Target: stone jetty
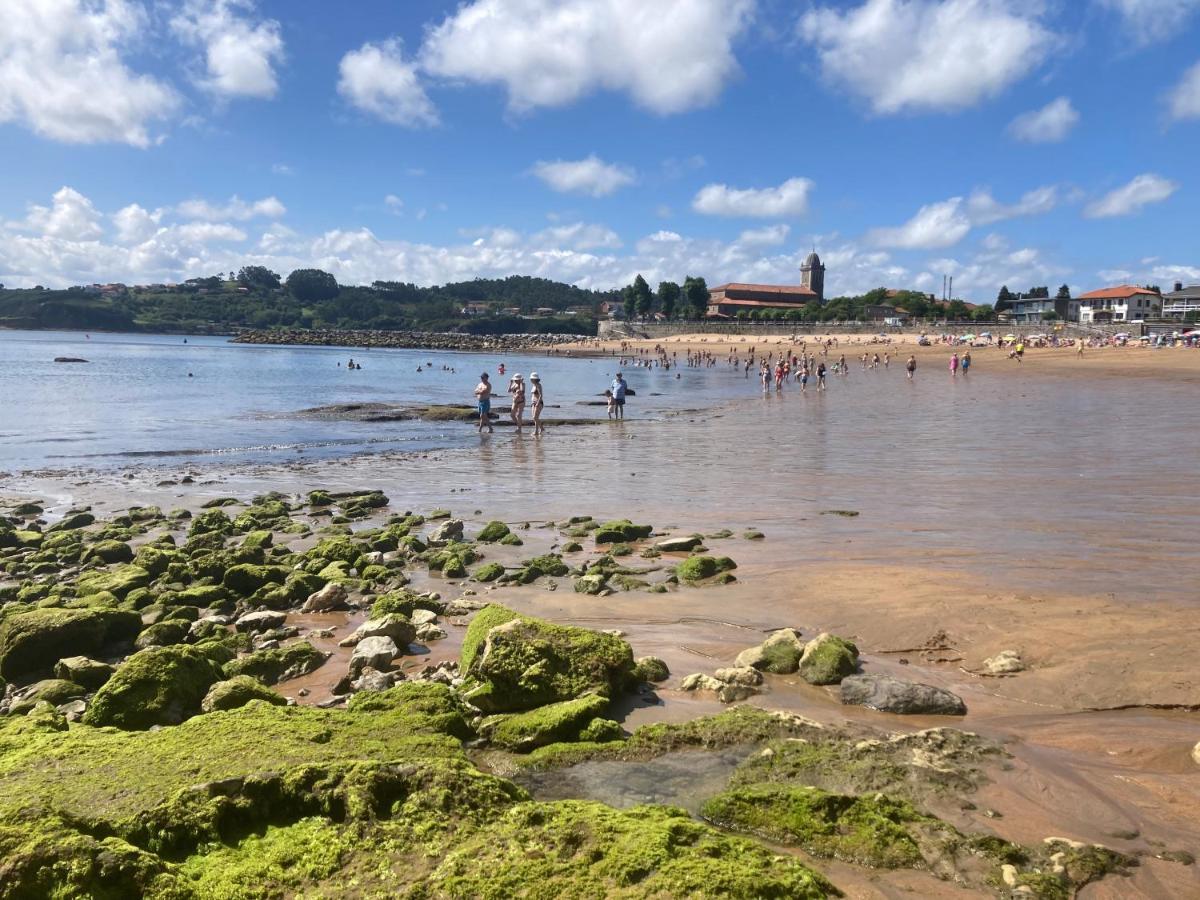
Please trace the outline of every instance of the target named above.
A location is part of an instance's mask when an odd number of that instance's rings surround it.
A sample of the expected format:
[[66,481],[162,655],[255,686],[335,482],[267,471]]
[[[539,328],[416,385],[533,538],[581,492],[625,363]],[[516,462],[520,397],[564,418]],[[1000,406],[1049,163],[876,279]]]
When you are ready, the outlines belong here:
[[584,335],[548,334],[526,334],[480,335],[446,332],[362,330],[247,330],[239,333],[231,340],[235,343],[274,345],[334,346],[353,348],[427,349],[431,350],[512,352],[549,348],[586,339]]

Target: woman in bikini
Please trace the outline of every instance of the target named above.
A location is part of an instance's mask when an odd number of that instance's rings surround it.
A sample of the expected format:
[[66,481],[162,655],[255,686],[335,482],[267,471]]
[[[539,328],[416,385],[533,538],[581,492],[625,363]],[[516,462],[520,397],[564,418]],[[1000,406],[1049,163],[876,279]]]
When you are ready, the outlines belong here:
[[536,373],[531,373],[530,377],[532,398],[532,423],[534,427],[534,434],[537,436],[544,432],[544,426],[541,421],[541,416],[544,406],[544,398],[543,391],[539,375]]

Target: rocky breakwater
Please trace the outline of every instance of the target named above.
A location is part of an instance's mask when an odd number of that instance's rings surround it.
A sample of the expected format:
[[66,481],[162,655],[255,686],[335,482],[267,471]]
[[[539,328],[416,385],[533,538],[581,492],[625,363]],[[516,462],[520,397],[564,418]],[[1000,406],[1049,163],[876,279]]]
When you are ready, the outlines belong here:
[[586,340],[586,336],[557,334],[528,334],[476,335],[464,333],[440,332],[357,330],[249,330],[240,332],[230,340],[235,343],[275,345],[328,346],[355,348],[421,349],[477,352],[516,352],[549,348]]

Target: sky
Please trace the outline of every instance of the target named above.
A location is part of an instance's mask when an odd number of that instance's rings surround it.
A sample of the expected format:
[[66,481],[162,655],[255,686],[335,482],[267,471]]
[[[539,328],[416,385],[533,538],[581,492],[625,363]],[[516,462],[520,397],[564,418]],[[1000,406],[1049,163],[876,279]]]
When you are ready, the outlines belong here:
[[1067,283],[1076,293],[1118,283],[1200,283],[1200,0],[389,0],[0,0],[0,282],[9,287],[107,282],[158,283],[263,264],[281,273],[314,265],[353,285],[393,279],[428,285],[481,277],[535,275],[602,290],[628,283],[640,272],[651,284],[697,274],[709,280],[798,284],[800,262],[815,247],[827,267],[827,297],[885,286],[940,293],[946,275],[960,298],[989,303],[1003,283],[1015,291]]

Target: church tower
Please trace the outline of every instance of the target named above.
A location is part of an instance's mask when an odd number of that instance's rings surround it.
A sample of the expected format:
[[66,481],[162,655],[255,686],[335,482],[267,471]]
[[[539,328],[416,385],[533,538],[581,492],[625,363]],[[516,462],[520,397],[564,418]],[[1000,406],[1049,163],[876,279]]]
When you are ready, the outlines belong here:
[[802,285],[812,290],[817,296],[818,302],[824,303],[824,285],[825,267],[821,262],[814,249],[806,258],[801,268],[802,278]]

